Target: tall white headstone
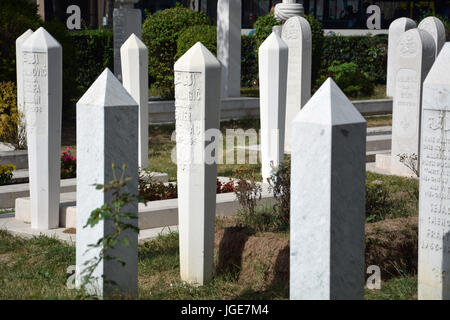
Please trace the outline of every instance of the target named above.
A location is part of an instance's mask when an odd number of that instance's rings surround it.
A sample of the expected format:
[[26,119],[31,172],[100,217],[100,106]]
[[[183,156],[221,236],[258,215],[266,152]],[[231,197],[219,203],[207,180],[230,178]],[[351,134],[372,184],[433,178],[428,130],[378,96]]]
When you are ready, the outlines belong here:
[[288,68],[288,46],[275,31],[259,46],[259,68],[260,90],[260,111],[261,133],[261,164],[263,181],[270,177],[272,172],[272,167],[276,167],[284,161],[284,132],[286,109],[286,88]]
[[288,72],[287,87],[286,110],[285,139],[284,143],[286,152],[290,152],[290,142],[292,121],[300,110],[311,97],[311,79],[312,57],[312,35],[309,23],[304,17],[296,16],[287,20],[283,26],[282,38],[289,48]]
[[205,132],[219,128],[220,110],[220,95],[221,67],[220,62],[199,41],[187,51],[174,65],[175,76],[176,138],[177,146],[177,170],[179,229],[180,243],[180,265],[181,279],[192,284],[203,285],[211,279],[213,271],[214,232],[216,193],[217,161],[212,161],[217,155],[206,154],[205,145]]
[[365,173],[366,121],[330,77],[318,90],[293,121],[291,171],[290,282],[290,298],[294,300],[363,299],[364,288],[365,208]]
[[241,70],[241,41],[242,7],[241,0],[218,0],[217,9],[217,59],[222,63],[222,97],[240,97]]
[[131,95],[139,104],[139,166],[143,168],[148,168],[148,87],[148,50],[144,43],[134,34],[132,34],[121,48],[121,59],[122,67],[123,85]]
[[[97,79],[77,103],[77,197],[76,260],[76,286],[79,288],[85,283],[87,291],[102,298],[111,296],[115,294],[137,295],[137,246],[138,234],[128,229],[123,232],[117,244],[106,252],[108,256],[121,259],[126,264],[124,265],[113,259],[104,259],[95,269],[88,283],[83,282],[83,277],[87,275],[86,270],[94,259],[98,257],[103,247],[92,248],[99,240],[114,232],[114,224],[110,221],[103,220],[93,227],[88,226],[84,228],[93,210],[111,202],[114,198],[111,191],[96,190],[95,183],[104,185],[113,180],[112,163],[116,166],[116,176],[120,177],[122,173],[122,165],[126,164],[125,176],[131,178],[122,191],[137,195],[138,189],[138,105],[115,77],[110,70],[106,69]],[[138,211],[137,203],[130,203],[123,208],[121,212],[137,215]],[[128,237],[131,246],[123,246],[122,239]],[[122,222],[138,225],[137,219]]]
[[395,69],[396,53],[397,53],[396,49],[400,39],[403,33],[410,29],[416,28],[416,23],[412,19],[403,17],[395,20],[391,23],[389,27],[388,40],[388,46],[387,69],[387,76],[386,95],[392,97],[393,97],[395,88]]
[[438,56],[442,48],[446,41],[446,32],[445,27],[441,20],[435,17],[431,16],[422,20],[419,24],[418,28],[428,32],[429,33],[430,33],[434,40],[436,47],[436,57]]
[[133,33],[140,38],[142,37],[142,15],[141,10],[132,8],[134,7],[132,6],[140,0],[115,0],[121,6],[113,10],[113,28],[114,50],[114,75],[122,82],[122,77],[120,55],[120,49],[123,44],[129,37]]
[[59,227],[60,160],[61,142],[62,96],[62,47],[42,26],[22,44],[23,78],[23,90],[27,137],[30,190],[31,227],[39,229],[50,229]]
[[419,299],[427,300],[450,299],[450,221],[448,217],[450,206],[450,197],[448,192],[450,185],[449,177],[450,172],[450,44],[447,42],[443,47],[437,59],[423,84],[423,102],[421,140],[420,175],[419,219],[418,294]]
[[394,71],[396,88],[393,100],[392,136],[391,159],[391,173],[397,175],[411,176],[414,173],[402,163],[400,161],[399,155],[411,156],[414,154],[419,156],[420,130],[422,91],[422,84],[432,65],[435,59],[435,48],[434,41],[430,34],[420,29],[413,29],[407,31],[401,36],[395,52]]
[[19,112],[23,118],[20,119],[18,131],[19,133],[19,138],[26,146],[26,130],[25,121],[24,117],[25,117],[24,103],[23,82],[23,64],[22,49],[22,45],[34,32],[30,29],[26,30],[21,36],[16,39],[16,67],[17,89],[17,104]]

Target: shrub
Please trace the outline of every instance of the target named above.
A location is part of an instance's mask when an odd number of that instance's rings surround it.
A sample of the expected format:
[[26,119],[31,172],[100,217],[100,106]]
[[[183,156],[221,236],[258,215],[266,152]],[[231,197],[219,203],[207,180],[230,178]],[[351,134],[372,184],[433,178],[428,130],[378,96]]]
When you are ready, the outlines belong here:
[[272,13],[266,14],[268,15],[258,17],[258,18],[252,28],[256,30],[255,31],[254,35],[256,44],[255,49],[255,53],[257,57],[258,55],[258,50],[261,45],[272,32],[272,28],[275,26],[279,26],[280,24],[275,18],[274,14]]
[[185,53],[196,43],[200,41],[205,47],[215,55],[217,51],[217,29],[215,26],[207,25],[196,25],[188,28],[180,35],[177,41],[177,54],[174,60],[177,60]]
[[109,68],[113,71],[113,35],[112,31],[105,29],[101,29],[97,30],[86,30],[68,33],[70,40],[73,44],[75,55],[72,64],[78,68],[72,76],[75,83],[75,87],[72,95],[74,99],[78,100],[81,96],[92,84],[105,68]]
[[322,57],[324,38],[322,27],[321,23],[315,18],[311,15],[305,15],[304,17],[309,23],[311,28],[312,36],[312,61],[311,80],[311,84],[314,85],[319,77],[320,75],[320,71],[322,67]]
[[336,60],[328,69],[327,74],[322,77],[321,82],[325,81],[327,77],[332,77],[336,83],[347,96],[352,97],[356,97],[361,96],[373,94],[374,84],[373,82],[365,72],[361,71],[359,67],[354,62],[346,63],[338,63]]
[[379,180],[376,180],[369,183],[366,182],[366,222],[374,222],[378,221],[383,220],[388,212],[390,204],[389,192],[384,186],[383,181]]
[[0,81],[16,81],[16,73],[15,62],[16,58],[15,49],[15,40],[28,29],[36,30],[42,23],[37,13],[37,6],[29,1],[25,0],[1,0],[0,3]]
[[72,149],[71,147],[67,147],[65,151],[62,152],[61,157],[61,177],[62,179],[75,178],[76,176],[76,159],[72,153]]
[[315,83],[313,83],[315,90],[321,85],[324,75],[328,72],[327,68],[335,62],[340,63],[350,62],[356,64],[359,70],[368,75],[370,80],[374,83],[384,84],[386,80],[387,60],[387,36],[328,36],[324,38],[322,52],[322,66],[320,73],[321,75]]
[[256,37],[252,35],[243,35],[241,39],[241,82],[241,86],[250,87],[257,85],[258,75],[258,70],[257,57],[255,53],[256,43]]
[[18,128],[20,119],[23,119],[23,115],[19,114],[17,103],[17,91],[16,86],[14,82],[9,81],[7,82],[0,82],[0,141],[6,143],[10,144],[16,149],[22,149],[26,148],[26,142],[20,137],[26,135],[20,134]]
[[261,45],[265,40],[272,32],[272,28],[275,26],[280,25],[280,24],[275,18],[273,13],[271,13],[266,15],[258,17],[253,27],[255,31],[253,36],[255,37],[255,56],[258,57],[258,50]]
[[269,183],[273,192],[274,197],[276,202],[274,206],[274,211],[278,218],[279,224],[280,222],[279,228],[284,230],[288,228],[290,223],[290,180],[291,170],[290,161],[286,161],[288,162],[283,163],[274,171],[269,179]]
[[166,9],[147,16],[143,24],[142,32],[143,42],[147,45],[149,53],[149,69],[150,83],[160,90],[164,98],[173,98],[174,94],[173,73],[173,68],[177,51],[177,41],[179,37],[185,30],[191,26],[200,25],[207,25],[211,24],[209,18],[203,13],[178,6],[176,8]]
[[16,170],[16,167],[13,165],[6,164],[8,165],[0,165],[0,185],[4,185],[9,184],[12,182],[13,174],[13,170]]

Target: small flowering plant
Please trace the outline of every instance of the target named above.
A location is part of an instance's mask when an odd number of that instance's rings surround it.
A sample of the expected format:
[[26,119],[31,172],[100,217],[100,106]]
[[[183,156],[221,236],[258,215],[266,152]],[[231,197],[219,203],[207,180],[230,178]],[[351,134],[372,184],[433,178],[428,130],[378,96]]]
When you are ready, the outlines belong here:
[[66,147],[66,150],[63,151],[61,155],[61,178],[63,179],[72,178],[76,177],[76,159],[72,152],[72,148],[70,147]]
[[0,185],[4,185],[9,184],[12,182],[13,175],[13,171],[16,170],[16,166],[8,164],[6,165],[0,165]]

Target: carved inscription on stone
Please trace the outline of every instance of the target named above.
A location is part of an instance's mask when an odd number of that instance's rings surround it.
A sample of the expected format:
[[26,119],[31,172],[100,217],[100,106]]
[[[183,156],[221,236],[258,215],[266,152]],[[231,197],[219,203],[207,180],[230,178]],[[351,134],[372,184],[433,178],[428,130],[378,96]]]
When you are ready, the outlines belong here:
[[187,166],[201,164],[202,158],[203,139],[202,114],[202,105],[201,101],[205,98],[202,95],[202,74],[197,72],[181,72],[175,71],[175,103],[176,131],[177,153],[177,162],[181,170],[185,170]]
[[417,106],[419,103],[419,81],[417,72],[415,70],[407,69],[400,69],[397,74],[395,94],[395,105],[394,107],[396,111],[396,123],[399,124],[402,129],[402,137],[406,138],[415,136],[416,132],[418,117],[411,117],[411,112],[416,112]]
[[[450,258],[450,143],[450,112],[443,110],[423,110],[424,127],[422,140],[421,167],[421,197],[420,201],[421,209],[421,231],[419,247],[421,251],[421,260],[425,259],[432,263],[432,261],[442,261],[445,257]],[[432,276],[430,280],[434,283],[444,284],[450,285],[449,271],[450,273],[450,261],[447,261],[442,268],[442,262],[432,266]]]
[[400,57],[411,58],[417,56],[417,55],[419,51],[419,44],[417,40],[414,36],[413,34],[407,34],[406,36],[402,38],[398,46],[399,54]]
[[30,134],[46,135],[48,126],[47,122],[48,106],[48,80],[47,57],[46,53],[23,52],[23,73],[24,95],[24,102],[25,108],[27,129]]
[[300,91],[302,71],[301,70],[302,49],[301,44],[300,25],[294,20],[288,20],[283,28],[282,34],[282,38],[289,47],[289,62],[287,86],[287,105],[292,105],[296,110],[300,110]]

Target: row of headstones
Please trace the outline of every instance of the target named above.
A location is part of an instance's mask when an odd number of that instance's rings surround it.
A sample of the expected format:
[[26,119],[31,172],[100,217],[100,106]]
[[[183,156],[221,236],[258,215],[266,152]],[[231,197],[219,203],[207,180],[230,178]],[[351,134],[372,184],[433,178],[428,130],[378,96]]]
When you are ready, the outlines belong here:
[[[25,128],[28,147],[28,151],[30,186],[30,197],[31,227],[38,229],[51,229],[59,227],[60,171],[62,97],[62,47],[44,28],[40,28],[35,32],[28,30],[16,40],[17,90],[17,102],[19,111],[23,116],[19,128]],[[123,76],[123,85],[139,106],[139,124],[135,127],[139,128],[138,135],[139,142],[138,155],[138,165],[144,168],[148,167],[148,79],[147,72],[148,56],[147,49],[140,39],[133,34],[128,39],[121,48]],[[92,128],[99,128],[104,121],[99,118],[91,118]],[[78,156],[78,172],[80,172],[80,164],[83,160],[83,156]],[[99,94],[96,99],[101,99]]]
[[[138,167],[148,167],[148,52],[146,47],[136,35],[132,34],[121,47],[121,53],[123,84],[107,69],[102,73],[77,103],[77,251],[77,285],[80,286],[88,266],[84,263],[100,256],[101,248],[91,248],[98,240],[113,232],[110,222],[102,222],[92,228],[84,228],[92,211],[112,201],[112,193],[94,189],[96,184],[104,185],[113,179],[112,163],[118,164],[115,174],[120,177],[121,173],[121,164],[126,164],[126,175],[131,177],[131,182],[127,184],[126,191],[137,195]],[[18,105],[26,120],[20,125],[26,128],[29,164],[31,228],[48,230],[59,227],[60,173],[61,125],[62,105],[62,46],[43,28],[39,28],[35,33],[29,30],[16,40],[18,99]],[[108,291],[111,285],[103,279],[113,280],[127,293],[136,294],[137,282],[137,251],[117,246],[107,254],[119,256],[128,266],[122,269],[120,263],[106,260],[95,269],[92,275],[94,282],[85,288],[103,297],[103,288]],[[137,204],[124,208],[131,214],[137,214]],[[127,236],[132,243],[137,243],[137,235],[127,232]]]
[[392,22],[389,28],[387,76],[386,95],[393,97],[392,149],[391,156],[391,174],[411,176],[411,170],[400,162],[399,154],[412,155],[419,155],[420,137],[420,125],[423,83],[436,58],[444,45],[446,38],[446,32],[443,24],[437,17],[427,17],[421,21],[417,28],[415,22],[408,18],[399,18]]
[[450,126],[450,43],[446,42],[446,33],[443,23],[435,17],[426,17],[417,28],[413,19],[401,18],[394,21],[389,28],[388,69],[387,80],[387,95],[393,96],[393,110],[391,168],[391,173],[402,175],[411,175],[410,169],[400,163],[398,154],[414,155],[418,155],[419,182],[420,186],[419,201],[418,299],[450,299],[450,222],[449,218],[450,210],[450,141],[448,137]]
[[[291,298],[362,298],[364,254],[364,181],[365,121],[330,78],[306,105],[293,122],[292,159],[291,262]],[[204,285],[212,276],[215,203],[214,185],[217,174],[217,165],[191,162],[200,153],[202,159],[206,158],[202,135],[208,128],[219,128],[221,64],[205,47],[198,43],[185,54],[175,65],[177,124],[178,181],[179,187],[180,264],[182,280]],[[112,179],[109,166],[111,162],[128,164],[127,173],[137,180],[138,112],[137,104],[107,69],[96,81],[77,104],[77,130],[79,190],[79,223],[77,230],[77,276],[82,273],[83,262],[96,255],[94,251],[86,255],[87,247],[110,230],[101,225],[92,230],[83,230],[83,225],[92,210],[109,201],[109,196],[93,189],[92,183],[104,183]],[[29,140],[33,146],[49,137],[41,113],[58,114],[57,101],[47,99],[57,96],[57,81],[53,80],[58,71],[53,65],[61,62],[59,45],[43,29],[36,32],[33,40],[23,46],[25,105]],[[97,275],[114,280],[122,292],[137,293],[137,250],[117,248],[118,255],[125,256],[126,268],[113,261],[106,261],[97,271]],[[438,106],[445,107],[448,100],[448,86],[438,90]],[[445,111],[439,113],[440,121],[430,121],[445,134]],[[448,53],[436,65],[438,75],[448,67]],[[108,286],[98,282],[102,294],[108,294]],[[442,149],[444,141],[433,138],[428,143],[438,143]],[[129,187],[130,192],[137,192],[134,181]],[[428,181],[435,184],[444,181],[433,178]],[[442,207],[436,206],[433,212],[442,213]],[[436,219],[429,222],[432,226],[437,225]],[[431,200],[436,195],[429,191]],[[46,127],[53,127],[48,120]],[[434,93],[429,99],[437,99]],[[437,250],[432,244],[429,250]]]

